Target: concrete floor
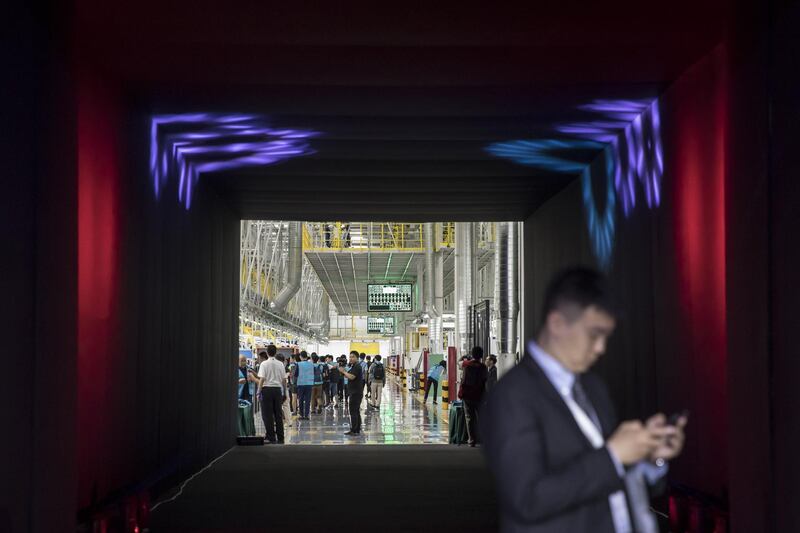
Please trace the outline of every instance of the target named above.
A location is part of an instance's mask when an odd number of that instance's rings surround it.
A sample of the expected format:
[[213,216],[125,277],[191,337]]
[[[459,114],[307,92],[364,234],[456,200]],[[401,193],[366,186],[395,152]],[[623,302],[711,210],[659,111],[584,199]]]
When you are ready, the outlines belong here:
[[[423,404],[419,393],[403,392],[396,383],[385,387],[380,411],[363,411],[363,435],[357,438],[345,437],[348,426],[347,411],[343,406],[325,410],[308,421],[291,420],[286,429],[286,446],[235,447],[187,483],[179,495],[177,487],[162,497],[161,502],[177,495],[174,500],[158,505],[152,515],[151,531],[208,532],[304,531],[393,532],[430,531],[489,532],[497,529],[497,514],[493,485],[480,450],[448,445],[447,410],[441,405]],[[256,414],[256,431],[263,435],[263,425]]]
[[489,532],[497,530],[496,503],[491,478],[479,449],[444,445],[353,446],[320,445],[289,445],[282,446],[236,447],[185,485],[182,493],[173,501],[159,505],[151,515],[151,531],[210,532],[303,532],[307,531],[340,532]]

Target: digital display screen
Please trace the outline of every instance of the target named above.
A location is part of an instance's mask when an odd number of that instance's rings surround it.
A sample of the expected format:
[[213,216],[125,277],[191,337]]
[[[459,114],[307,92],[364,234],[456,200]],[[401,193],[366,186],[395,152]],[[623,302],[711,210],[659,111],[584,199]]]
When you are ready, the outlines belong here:
[[395,322],[394,317],[373,317],[371,316],[367,318],[367,333],[390,334],[394,334],[394,324]]
[[368,298],[367,300],[368,312],[411,312],[413,303],[412,298],[412,283],[397,283],[395,284],[368,284]]

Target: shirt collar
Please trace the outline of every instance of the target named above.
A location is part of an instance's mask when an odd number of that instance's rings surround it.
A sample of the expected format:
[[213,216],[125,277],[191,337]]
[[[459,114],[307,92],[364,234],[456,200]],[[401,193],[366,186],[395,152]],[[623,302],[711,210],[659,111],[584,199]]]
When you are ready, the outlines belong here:
[[534,341],[530,340],[528,344],[528,351],[532,357],[541,368],[551,383],[562,396],[569,396],[571,392],[576,376],[552,356],[546,352]]

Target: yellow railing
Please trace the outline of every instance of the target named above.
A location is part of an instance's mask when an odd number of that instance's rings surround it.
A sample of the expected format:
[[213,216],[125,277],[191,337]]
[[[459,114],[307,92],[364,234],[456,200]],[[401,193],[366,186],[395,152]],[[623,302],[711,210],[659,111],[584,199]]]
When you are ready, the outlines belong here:
[[409,252],[420,252],[424,251],[423,223],[401,223],[379,222],[366,223],[340,222],[315,222],[305,224],[303,228],[303,245],[304,251],[320,252],[343,251]]
[[[303,230],[303,246],[305,251],[319,252],[342,251],[423,252],[425,245],[423,223],[392,223],[388,222],[358,223],[336,222],[305,223]],[[455,247],[456,224],[452,222],[435,223],[436,249]],[[489,247],[495,240],[495,223],[478,223],[476,227],[475,236],[479,248]]]
[[437,229],[436,233],[439,238],[439,240],[437,248],[454,248],[455,244],[455,222],[444,222],[436,224]]

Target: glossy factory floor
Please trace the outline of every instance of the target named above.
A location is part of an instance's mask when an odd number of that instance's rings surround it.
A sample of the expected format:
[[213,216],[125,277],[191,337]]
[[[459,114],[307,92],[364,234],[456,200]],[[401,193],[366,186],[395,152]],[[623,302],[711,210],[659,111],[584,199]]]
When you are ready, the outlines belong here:
[[[349,430],[349,411],[344,405],[323,409],[321,414],[311,414],[309,421],[300,421],[292,414],[289,423],[285,424],[285,444],[324,445],[382,444],[446,444],[448,440],[448,411],[439,400],[438,405],[432,405],[432,397],[423,405],[422,396],[416,392],[404,392],[393,380],[384,387],[380,410],[368,409],[366,397],[362,402],[362,434],[357,437],[348,437],[343,434]],[[264,426],[259,412],[254,416],[257,435],[264,435]]]

